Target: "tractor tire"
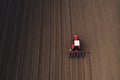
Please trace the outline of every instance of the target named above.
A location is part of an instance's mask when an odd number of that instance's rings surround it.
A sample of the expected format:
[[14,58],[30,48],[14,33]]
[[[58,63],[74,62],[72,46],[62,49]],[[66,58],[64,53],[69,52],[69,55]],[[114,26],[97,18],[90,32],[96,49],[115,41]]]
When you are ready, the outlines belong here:
[[73,57],[76,57],[76,54],[74,52]]
[[85,54],[83,53],[81,53],[81,57],[85,57]]
[[81,53],[80,55],[78,52],[77,57],[81,57]]
[[71,52],[69,56],[70,58],[74,57],[74,54],[72,53]]

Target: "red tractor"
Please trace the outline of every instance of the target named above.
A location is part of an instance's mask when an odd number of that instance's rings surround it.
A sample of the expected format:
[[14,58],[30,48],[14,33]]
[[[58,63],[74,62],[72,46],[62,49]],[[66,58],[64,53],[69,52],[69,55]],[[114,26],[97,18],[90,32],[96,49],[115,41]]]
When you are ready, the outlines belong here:
[[69,57],[85,57],[86,53],[90,53],[88,52],[90,51],[84,50],[81,49],[80,40],[77,35],[74,35],[72,42],[72,49],[69,49]]

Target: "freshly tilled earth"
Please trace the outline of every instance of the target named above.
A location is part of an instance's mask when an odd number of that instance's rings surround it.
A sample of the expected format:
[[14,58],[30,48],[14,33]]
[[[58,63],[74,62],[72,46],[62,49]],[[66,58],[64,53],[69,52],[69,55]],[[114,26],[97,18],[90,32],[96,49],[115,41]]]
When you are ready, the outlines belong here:
[[[119,7],[120,1],[118,0],[11,0],[13,1],[5,0],[0,0],[0,7],[1,5],[0,12],[0,80],[120,80],[120,22],[120,5]],[[78,35],[81,41],[81,47],[86,50],[91,52],[83,58],[69,58],[68,50],[71,48],[71,42],[74,34]]]

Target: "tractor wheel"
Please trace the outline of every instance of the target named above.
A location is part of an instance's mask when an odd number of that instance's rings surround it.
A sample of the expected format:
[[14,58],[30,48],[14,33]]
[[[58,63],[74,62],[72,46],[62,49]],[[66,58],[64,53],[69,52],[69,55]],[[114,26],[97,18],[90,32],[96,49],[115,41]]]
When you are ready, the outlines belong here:
[[81,53],[80,55],[78,52],[77,57],[81,57]]
[[72,54],[70,52],[69,57],[72,57]]
[[85,54],[83,53],[81,53],[81,57],[85,57]]
[[77,54],[73,53],[73,57],[76,57],[76,55]]
[[73,53],[70,53],[69,57],[72,57],[70,58],[74,57],[74,54]]

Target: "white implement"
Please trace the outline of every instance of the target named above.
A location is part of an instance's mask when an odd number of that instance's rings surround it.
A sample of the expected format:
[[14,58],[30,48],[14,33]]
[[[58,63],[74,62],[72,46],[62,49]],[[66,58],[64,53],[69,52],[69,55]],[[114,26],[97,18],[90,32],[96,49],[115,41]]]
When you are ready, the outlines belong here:
[[80,46],[80,41],[78,40],[74,40],[74,46]]

